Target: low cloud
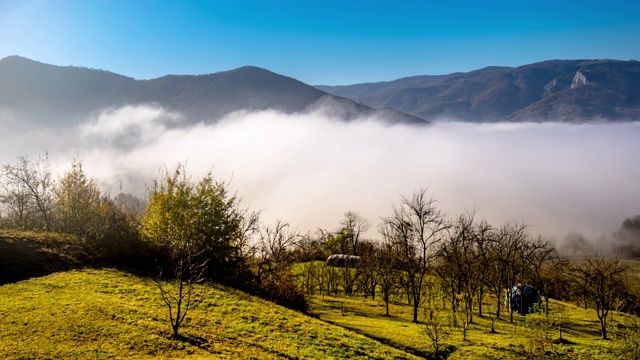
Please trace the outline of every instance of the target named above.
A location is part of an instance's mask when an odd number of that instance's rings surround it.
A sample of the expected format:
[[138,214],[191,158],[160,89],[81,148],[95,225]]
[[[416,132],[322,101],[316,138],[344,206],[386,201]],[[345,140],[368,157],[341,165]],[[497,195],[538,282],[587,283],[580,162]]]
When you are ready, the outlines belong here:
[[231,181],[231,186],[243,199],[243,205],[262,212],[267,223],[280,217],[303,231],[336,227],[343,213],[350,210],[356,211],[376,224],[381,216],[388,215],[401,194],[409,194],[421,187],[427,188],[443,210],[452,215],[476,207],[481,217],[496,225],[510,220],[531,224],[531,232],[560,238],[570,231],[577,231],[593,237],[615,231],[624,218],[640,213],[640,141],[640,123],[570,125],[558,123],[482,124],[439,122],[429,126],[387,125],[379,121],[365,119],[347,123],[333,119],[329,112],[319,109],[309,113],[289,115],[273,111],[233,113],[214,125],[203,123],[187,127],[174,126],[182,117],[154,106],[132,106],[105,112],[74,129],[31,129],[2,142],[0,149],[3,163],[22,155],[34,156],[47,151],[62,172],[77,155],[84,161],[85,169],[110,188],[144,196],[145,187],[165,164],[170,170],[178,163],[187,163],[188,171],[196,178],[211,169],[218,179]]
[[110,148],[115,148],[123,150],[129,150],[150,144],[158,137],[162,135],[170,126],[178,123],[182,118],[179,114],[166,111],[159,107],[148,105],[128,106],[116,109],[108,109],[100,113],[96,119],[80,125],[78,129],[81,140],[92,144]]

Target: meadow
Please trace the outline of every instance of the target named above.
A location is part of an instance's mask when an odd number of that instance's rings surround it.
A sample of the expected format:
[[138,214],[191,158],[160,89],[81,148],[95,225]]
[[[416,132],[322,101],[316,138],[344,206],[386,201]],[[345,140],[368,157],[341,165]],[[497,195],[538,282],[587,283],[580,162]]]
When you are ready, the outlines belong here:
[[[385,304],[379,295],[373,300],[358,295],[348,296],[308,295],[309,311],[305,315],[231,288],[209,284],[197,285],[197,295],[202,301],[198,308],[191,311],[181,329],[183,340],[172,339],[167,310],[152,279],[112,268],[82,267],[82,255],[73,245],[74,240],[63,236],[2,231],[0,235],[0,268],[2,275],[13,274],[13,281],[3,281],[0,292],[0,358],[7,359],[278,359],[402,359],[437,358],[425,329],[429,324],[429,311],[444,321],[446,336],[441,341],[440,358],[461,359],[563,358],[572,359],[601,359],[638,358],[632,347],[640,343],[636,332],[624,342],[625,329],[637,329],[637,317],[620,312],[610,312],[609,325],[612,340],[601,340],[598,321],[594,308],[585,309],[575,304],[551,300],[549,317],[542,314],[514,315],[514,323],[509,322],[509,313],[503,312],[500,320],[492,317],[496,299],[487,295],[483,303],[483,317],[475,313],[464,341],[460,317],[457,326],[452,325],[451,312],[443,298],[431,298],[430,307],[421,307],[420,323],[412,323],[412,308],[403,297],[394,297],[390,304],[390,316],[385,316]],[[630,277],[637,278],[640,265],[629,261]],[[27,270],[28,279],[20,281],[14,276]]]
[[181,359],[272,359],[323,358],[346,359],[360,358],[386,359],[393,358],[416,359],[413,355],[339,326],[333,325],[228,288],[203,284],[198,290],[203,300],[197,309],[190,313],[183,328],[184,341],[169,339],[170,329],[167,318],[167,310],[161,302],[156,288],[149,279],[141,278],[113,269],[85,269],[57,273],[0,287],[0,316],[4,319],[0,324],[0,359]]
[[[466,341],[463,340],[461,320],[457,320],[459,326],[448,327],[449,336],[442,342],[447,346],[452,346],[454,350],[450,354],[449,359],[501,359],[524,358],[546,358],[550,357],[592,359],[619,359],[615,352],[618,341],[601,340],[598,320],[593,309],[586,310],[573,304],[551,300],[549,318],[542,314],[514,315],[514,323],[509,322],[509,313],[502,313],[501,319],[496,319],[494,324],[495,332],[490,332],[492,319],[489,313],[493,302],[486,301],[483,317],[474,316],[474,321],[469,328]],[[427,313],[423,312],[420,324],[411,322],[412,307],[405,303],[397,302],[390,303],[390,316],[385,316],[385,307],[383,301],[351,297],[352,298],[315,295],[311,297],[311,312],[320,319],[343,327],[420,356],[429,356],[433,351],[431,342],[425,332]],[[611,317],[611,329],[634,322],[634,318],[624,313],[614,313]],[[435,312],[449,324],[451,320],[451,309],[443,309]],[[562,332],[562,341],[560,341],[560,328]]]

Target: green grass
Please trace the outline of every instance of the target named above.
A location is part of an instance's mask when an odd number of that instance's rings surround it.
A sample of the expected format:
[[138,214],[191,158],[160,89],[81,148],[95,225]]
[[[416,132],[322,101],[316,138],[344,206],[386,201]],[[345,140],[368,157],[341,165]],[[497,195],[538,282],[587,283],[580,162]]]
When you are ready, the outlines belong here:
[[87,269],[53,274],[45,277],[0,286],[0,359],[112,359],[116,358],[139,359],[210,359],[331,358],[342,359],[361,358],[416,358],[409,354],[343,328],[329,324],[234,290],[216,286],[201,286],[199,290],[204,299],[200,307],[189,314],[181,333],[190,338],[191,342],[168,339],[169,327],[166,308],[162,305],[157,290],[151,281],[114,270],[93,270]]
[[[412,308],[404,303],[407,299],[397,299],[390,307],[391,316],[385,316],[384,302],[354,297],[334,297],[310,296],[311,313],[315,319],[234,290],[217,286],[202,286],[198,288],[203,298],[202,306],[190,313],[181,331],[190,341],[171,340],[166,308],[162,303],[157,289],[150,280],[115,270],[94,270],[86,269],[55,273],[48,276],[0,286],[0,359],[192,359],[349,358],[409,359],[428,355],[433,350],[422,325],[411,323]],[[507,312],[494,324],[498,333],[489,333],[490,319],[487,315],[496,301],[487,297],[483,317],[474,316],[474,322],[469,328],[467,341],[463,341],[460,328],[452,328],[452,335],[443,343],[456,347],[450,359],[507,359],[524,357],[542,336],[531,323],[545,319],[543,315],[515,316],[515,324],[510,323]],[[0,276],[7,274],[30,277],[81,266],[73,239],[53,234],[37,234],[0,231]],[[563,337],[568,343],[552,345],[566,354],[565,358],[600,359],[618,359],[610,353],[620,342],[600,340],[599,324],[594,310],[551,300],[551,319],[562,319]],[[613,337],[617,326],[636,319],[626,315],[613,313],[609,329]],[[640,277],[640,263],[630,263],[634,277]],[[550,335],[554,340],[558,337],[558,328],[551,328]],[[442,316],[451,316],[447,309],[439,311]]]
[[[401,303],[393,303],[390,308],[390,317],[385,316],[385,309],[382,301],[358,298],[334,297],[316,295],[311,298],[311,312],[321,319],[378,339],[399,348],[404,348],[415,353],[429,353],[432,349],[430,341],[424,332],[424,325],[412,323],[412,307]],[[474,322],[470,326],[467,336],[467,341],[463,341],[461,327],[451,329],[451,336],[443,343],[455,346],[456,350],[451,354],[450,359],[507,359],[523,356],[525,351],[532,351],[535,342],[543,336],[531,322],[546,320],[544,315],[524,315],[514,314],[514,323],[509,323],[509,313],[503,313],[500,320],[495,321],[495,333],[490,333],[491,321],[487,314],[490,306],[495,306],[491,300],[485,304],[483,317],[474,316]],[[562,321],[562,337],[568,344],[553,344],[554,348],[567,354],[568,358],[618,359],[609,353],[616,342],[600,339],[599,325],[595,310],[586,310],[570,304],[551,300],[551,310],[550,319]],[[629,320],[630,316],[614,312],[609,328],[613,329],[618,325]],[[550,328],[549,335],[554,340],[558,339],[558,328]],[[450,318],[450,310],[439,310],[440,315]]]

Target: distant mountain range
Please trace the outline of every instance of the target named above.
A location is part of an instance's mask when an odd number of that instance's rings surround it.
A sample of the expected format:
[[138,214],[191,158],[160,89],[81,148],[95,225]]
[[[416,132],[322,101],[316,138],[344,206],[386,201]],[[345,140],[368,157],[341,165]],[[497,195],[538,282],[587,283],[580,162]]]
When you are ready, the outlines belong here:
[[344,86],[317,86],[317,88],[332,94],[349,98],[375,108],[392,108],[427,120],[448,119],[477,122],[508,121],[563,121],[567,122],[640,120],[640,61],[592,60],[552,60],[516,67],[489,67],[475,71],[436,76],[416,76],[385,82],[359,84]]
[[416,76],[393,81],[342,86],[311,86],[294,79],[252,66],[206,75],[171,75],[149,80],[138,80],[106,71],[78,67],[49,65],[17,56],[11,56],[0,60],[0,125],[4,113],[33,125],[72,126],[101,110],[139,104],[157,104],[169,110],[180,112],[190,122],[215,122],[233,111],[274,109],[286,113],[297,113],[322,108],[333,116],[346,121],[371,116],[393,123],[425,124],[433,120],[443,119],[478,122],[509,121],[564,121],[571,122],[640,120],[640,62],[608,60],[554,60],[516,67],[490,67],[470,72],[435,76]]
[[390,109],[375,109],[338,96],[332,95],[294,79],[259,68],[248,66],[229,71],[205,75],[171,75],[149,80],[138,80],[106,71],[69,66],[53,66],[17,56],[12,56],[0,60],[0,117],[3,110],[31,124],[53,126],[71,126],[87,119],[89,115],[105,109],[138,104],[158,104],[169,110],[181,112],[189,122],[214,122],[235,111],[244,110],[250,111],[272,109],[288,113],[309,111],[323,106],[330,107],[332,115],[347,121],[366,116],[374,116],[392,123],[426,124],[425,120]]

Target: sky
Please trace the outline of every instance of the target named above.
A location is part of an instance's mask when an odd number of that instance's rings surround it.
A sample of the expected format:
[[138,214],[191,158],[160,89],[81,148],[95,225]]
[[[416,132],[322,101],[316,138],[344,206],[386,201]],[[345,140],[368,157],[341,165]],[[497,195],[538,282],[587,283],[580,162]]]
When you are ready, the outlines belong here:
[[15,54],[49,64],[81,66],[106,70],[139,79],[148,79],[170,74],[204,74],[234,69],[246,65],[259,66],[313,85],[334,85],[384,81],[415,75],[434,75],[474,70],[488,66],[517,66],[550,59],[606,58],[625,60],[640,60],[640,2],[635,0],[604,1],[526,0],[376,1],[268,1],[246,0],[223,1],[87,0],[0,0],[0,59]]

